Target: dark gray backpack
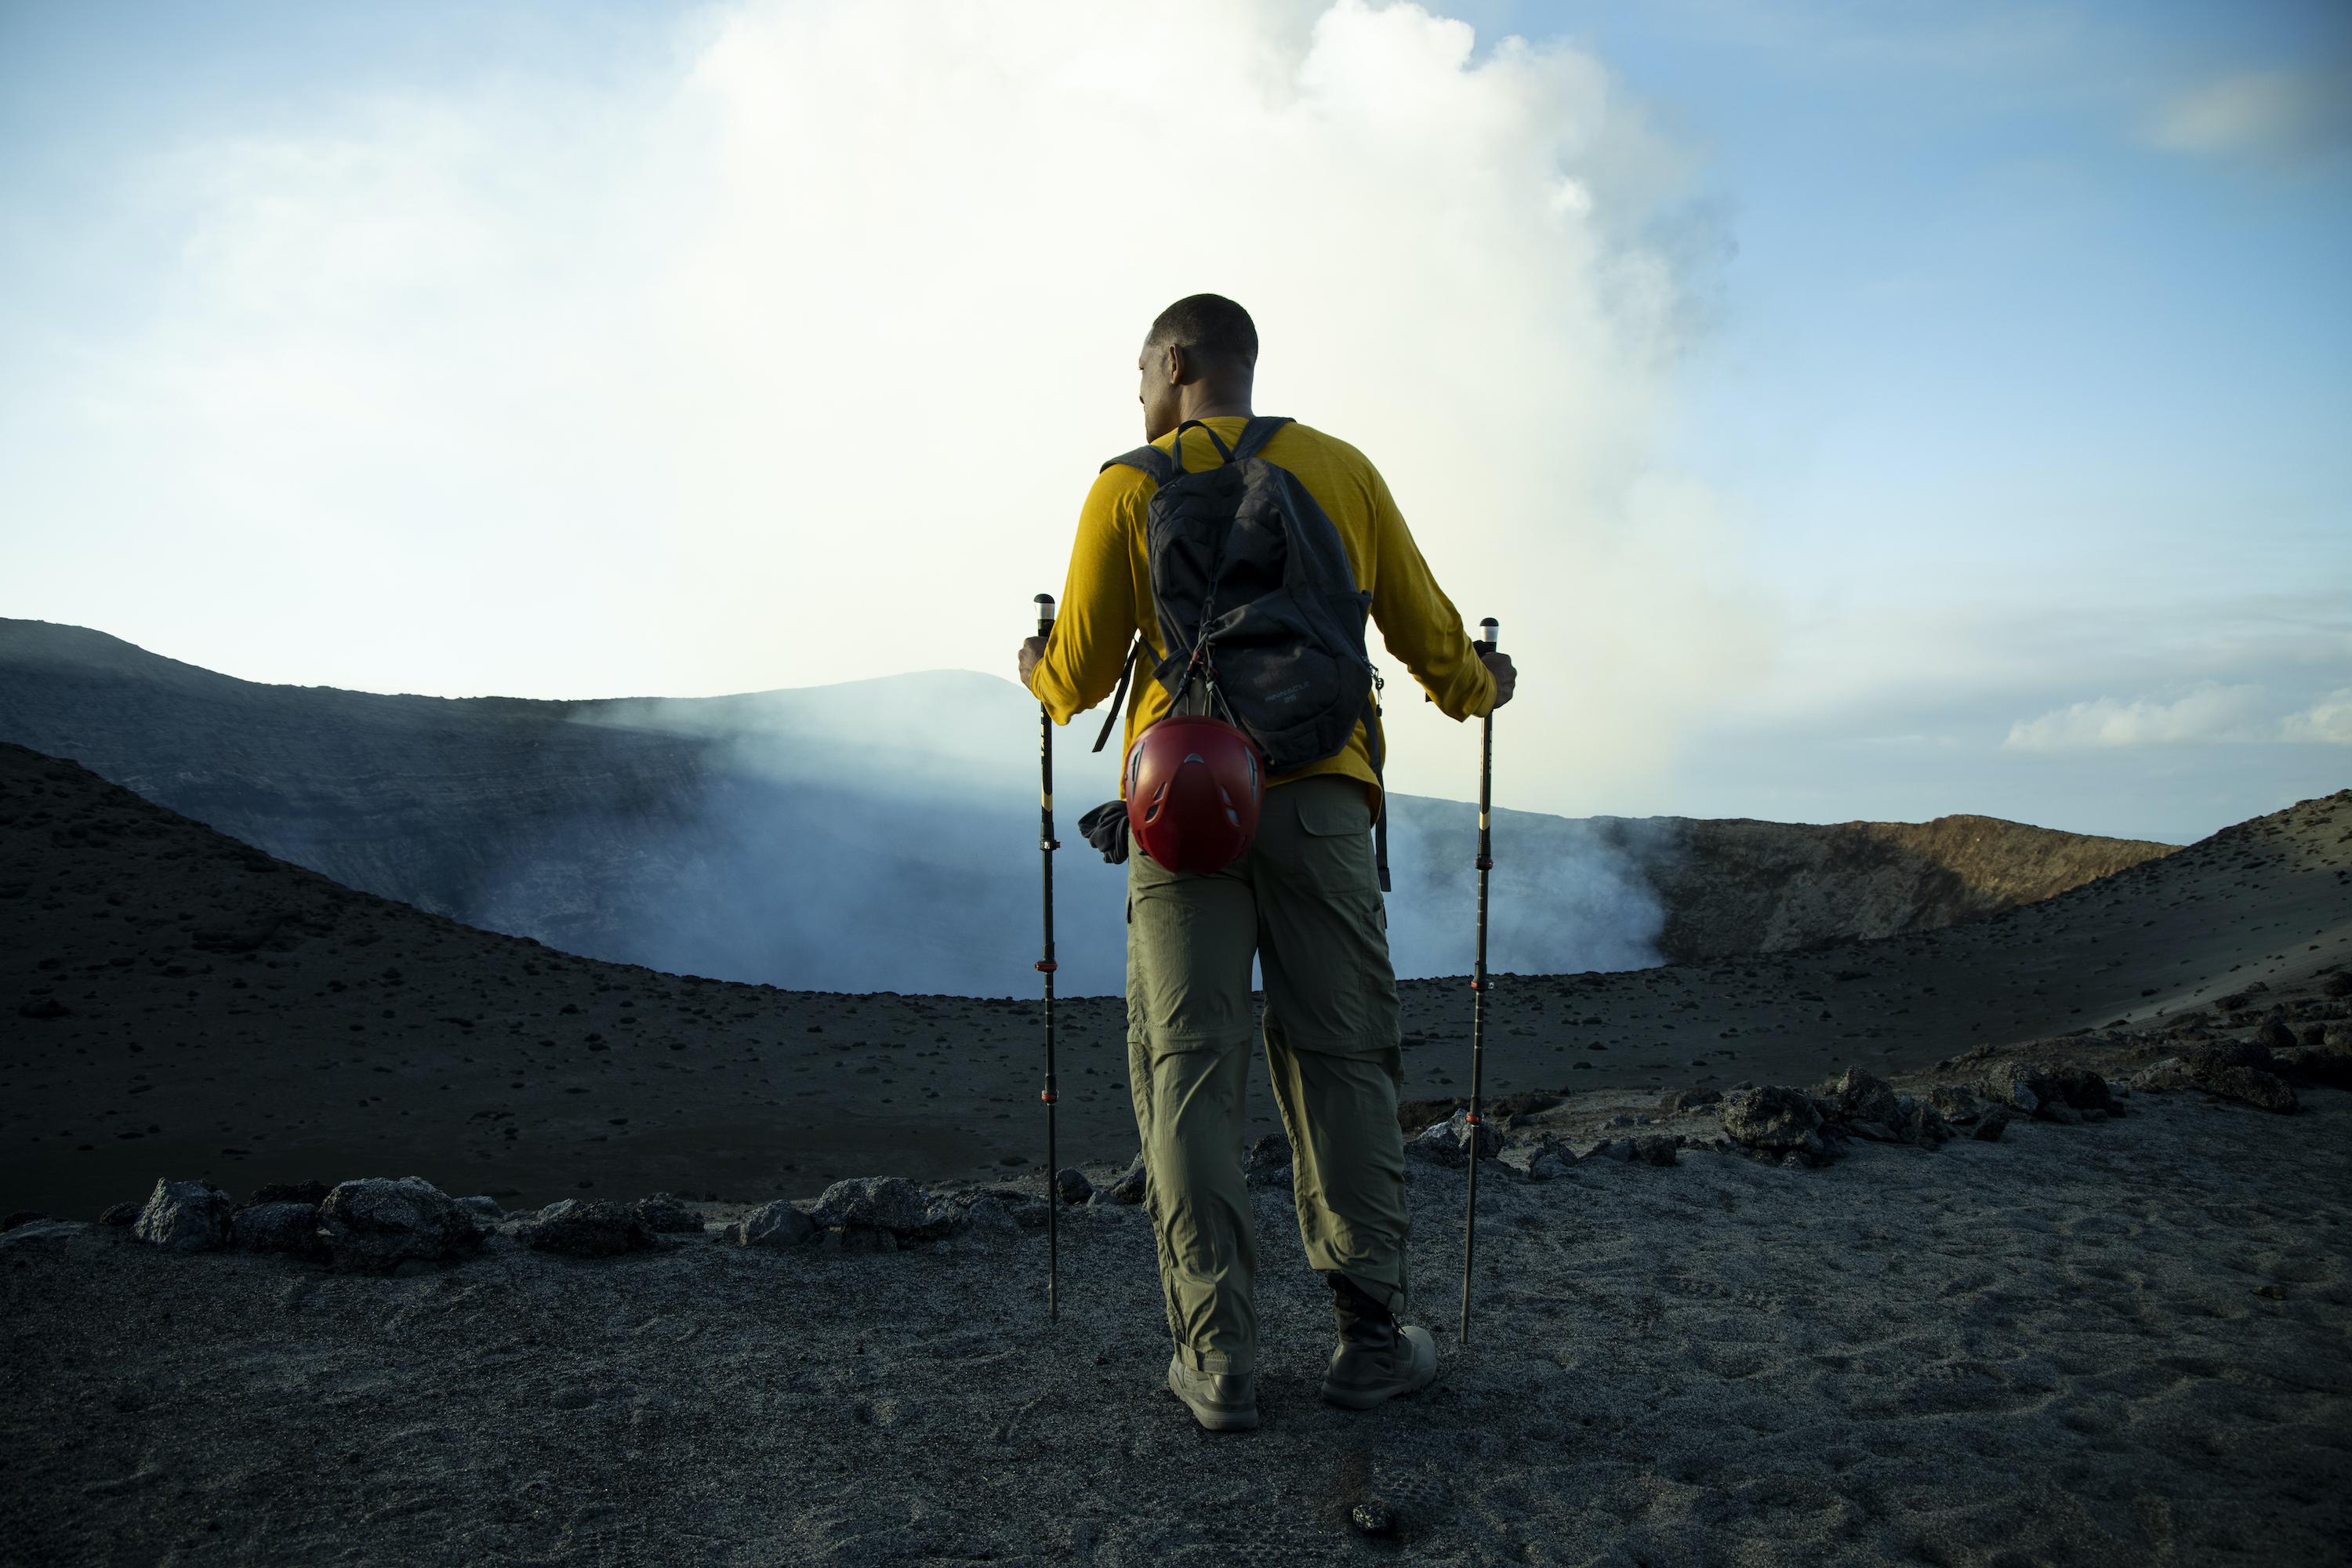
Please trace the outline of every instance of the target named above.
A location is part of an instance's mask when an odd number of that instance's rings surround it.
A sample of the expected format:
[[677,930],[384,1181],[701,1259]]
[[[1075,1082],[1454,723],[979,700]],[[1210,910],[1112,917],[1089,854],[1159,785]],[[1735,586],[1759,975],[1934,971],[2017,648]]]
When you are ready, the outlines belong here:
[[[1109,460],[1150,474],[1159,485],[1147,514],[1147,558],[1157,619],[1167,648],[1151,673],[1182,709],[1217,712],[1244,730],[1260,748],[1270,773],[1287,773],[1340,752],[1360,721],[1367,726],[1376,775],[1382,763],[1375,696],[1378,680],[1364,641],[1370,595],[1358,586],[1339,531],[1302,481],[1259,454],[1287,417],[1251,417],[1231,449],[1201,420],[1179,426],[1174,455],[1149,445]],[[1216,468],[1189,471],[1181,465],[1181,435],[1198,426],[1225,460]],[[1137,639],[1095,749],[1100,750],[1117,721],[1142,642]],[[1388,886],[1382,811],[1381,886]]]

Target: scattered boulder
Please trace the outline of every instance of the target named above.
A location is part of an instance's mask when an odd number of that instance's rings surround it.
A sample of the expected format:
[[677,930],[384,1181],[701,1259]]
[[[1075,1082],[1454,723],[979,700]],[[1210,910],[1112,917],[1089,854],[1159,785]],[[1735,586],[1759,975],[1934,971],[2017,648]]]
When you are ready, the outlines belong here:
[[141,1205],[130,1203],[118,1203],[109,1206],[100,1213],[98,1222],[104,1226],[127,1227],[134,1225],[142,1213]]
[[189,1252],[225,1248],[231,1243],[230,1222],[235,1205],[229,1194],[202,1181],[177,1182],[160,1178],[134,1224],[134,1235],[142,1241],[173,1250]]
[[1286,1185],[1292,1179],[1293,1152],[1286,1136],[1276,1133],[1263,1136],[1252,1142],[1244,1158],[1244,1176],[1252,1185]]
[[1625,1137],[1600,1140],[1583,1151],[1580,1157],[1581,1161],[1610,1160],[1630,1163],[1635,1156],[1634,1140]]
[[1083,1205],[1092,1198],[1095,1190],[1091,1181],[1080,1167],[1065,1167],[1056,1173],[1053,1185],[1058,1200],[1066,1205]]
[[1569,1174],[1574,1160],[1574,1154],[1553,1149],[1545,1149],[1529,1163],[1527,1173],[1529,1181],[1547,1182]]
[[2273,1011],[2262,1024],[2256,1032],[2255,1042],[2274,1054],[2296,1047],[2300,1043],[2293,1029],[2279,1013]]
[[1897,1094],[1896,1099],[1896,1119],[1893,1128],[1902,1142],[1934,1148],[1956,1136],[1956,1131],[1930,1100],[1923,1100],[1910,1094]]
[[1033,1192],[1009,1187],[992,1187],[969,1195],[968,1201],[993,1203],[1011,1215],[1021,1229],[1041,1229],[1048,1223],[1049,1206],[1043,1197]]
[[314,1180],[291,1184],[267,1184],[256,1189],[247,1201],[250,1205],[278,1203],[302,1203],[316,1206],[323,1202],[331,1189],[328,1184]]
[[296,1201],[250,1204],[236,1211],[231,1222],[232,1240],[236,1249],[313,1258],[322,1252],[318,1234],[319,1204]]
[[82,1223],[41,1216],[0,1233],[0,1252],[13,1251],[48,1242],[64,1241],[86,1229]]
[[931,1199],[919,1186],[905,1178],[887,1176],[847,1179],[832,1184],[820,1195],[812,1215],[823,1226],[844,1229],[879,1230],[911,1234],[926,1230],[933,1222]]
[[1499,1157],[1503,1141],[1499,1131],[1484,1119],[1474,1128],[1468,1121],[1466,1108],[1447,1120],[1432,1124],[1407,1143],[1406,1153],[1448,1168],[1465,1169],[1470,1163],[1474,1147],[1477,1159],[1491,1160]]
[[530,1249],[577,1258],[605,1258],[654,1248],[660,1244],[653,1229],[633,1206],[610,1200],[565,1200],[547,1206],[525,1223],[520,1237]]
[[2327,975],[2321,986],[2322,994],[2328,998],[2340,999],[2352,997],[2352,973],[2339,971]]
[[640,1200],[634,1205],[637,1215],[653,1232],[667,1234],[700,1234],[704,1228],[704,1217],[674,1194],[662,1192]]
[[2352,1049],[2337,1049],[2324,1046],[2299,1047],[2274,1057],[2274,1071],[2291,1084],[2352,1089]]
[[742,1247],[758,1247],[781,1249],[797,1247],[815,1239],[821,1233],[821,1227],[812,1217],[788,1200],[778,1199],[752,1210],[719,1233],[723,1241]]
[[2011,1111],[2005,1106],[1995,1105],[1985,1110],[1976,1120],[1969,1131],[1969,1136],[1975,1141],[1992,1142],[2000,1140],[2011,1118]]
[[475,1215],[481,1222],[493,1226],[506,1218],[506,1212],[495,1198],[484,1194],[459,1197],[455,1200],[460,1206]]
[[2000,1072],[1984,1086],[1989,1098],[2029,1117],[2071,1124],[2081,1121],[2081,1110],[2110,1110],[2114,1102],[2105,1079],[2096,1072],[2078,1066],[2037,1064]]
[[1986,1111],[1986,1106],[1974,1089],[1964,1083],[1938,1083],[1930,1089],[1927,1103],[1949,1123],[1972,1124]]
[[[2224,1048],[2164,1058],[2141,1072],[2133,1082],[2136,1088],[2158,1092],[2190,1089],[2283,1114],[2292,1113],[2300,1107],[2294,1088],[2268,1066],[2255,1066],[2245,1063],[2243,1047],[2235,1050]],[[2266,1049],[2262,1058],[2263,1064],[2273,1064]]]
[[1736,1144],[1758,1155],[1789,1163],[1791,1155],[1799,1165],[1825,1163],[1830,1155],[1821,1135],[1824,1119],[1811,1097],[1787,1087],[1766,1085],[1727,1094],[1717,1109],[1725,1132]]
[[1671,1134],[1649,1134],[1633,1139],[1632,1158],[1637,1162],[1655,1166],[1671,1166],[1678,1163],[1679,1140]]
[[1097,1194],[1097,1202],[1107,1198],[1108,1202],[1129,1206],[1143,1204],[1147,1194],[1148,1172],[1139,1152],[1128,1171],[1112,1185]]
[[1901,1119],[1895,1091],[1886,1082],[1858,1068],[1850,1067],[1829,1086],[1829,1097],[1835,1104],[1839,1119],[1853,1126],[1859,1134],[1894,1142],[1893,1125]]
[[1717,1104],[1723,1099],[1722,1091],[1713,1089],[1685,1089],[1669,1092],[1661,1099],[1656,1108],[1659,1114],[1671,1114]]
[[344,1182],[331,1189],[319,1209],[319,1233],[337,1268],[385,1272],[408,1260],[443,1261],[478,1251],[485,1234],[473,1215],[431,1184],[417,1176],[397,1178],[368,1178]]

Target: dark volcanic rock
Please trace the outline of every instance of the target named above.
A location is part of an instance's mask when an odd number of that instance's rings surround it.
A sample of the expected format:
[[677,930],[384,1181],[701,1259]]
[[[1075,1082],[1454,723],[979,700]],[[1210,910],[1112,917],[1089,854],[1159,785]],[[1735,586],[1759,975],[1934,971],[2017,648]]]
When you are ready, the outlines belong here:
[[721,1232],[722,1239],[738,1246],[787,1248],[804,1245],[820,1236],[822,1226],[788,1200],[776,1200],[753,1210]]
[[303,1203],[315,1206],[324,1202],[331,1188],[327,1183],[313,1180],[290,1184],[267,1184],[256,1189],[248,1199],[248,1204]]
[[812,1216],[826,1226],[911,1233],[924,1230],[934,1222],[930,1197],[917,1184],[901,1177],[866,1177],[836,1182],[820,1195]]
[[1528,1179],[1534,1182],[1549,1182],[1568,1174],[1576,1163],[1576,1156],[1572,1151],[1558,1146],[1546,1148],[1528,1163],[1527,1173]]
[[319,1203],[272,1202],[251,1204],[237,1210],[231,1221],[233,1244],[241,1250],[311,1257],[323,1253],[318,1236]]
[[1712,1089],[1685,1089],[1669,1092],[1661,1099],[1656,1109],[1660,1114],[1669,1114],[1720,1103],[1723,1097],[1721,1091]]
[[1955,1130],[1931,1101],[1907,1094],[1897,1094],[1897,1119],[1894,1125],[1901,1142],[1930,1147],[1937,1146],[1955,1136]]
[[344,1182],[331,1189],[320,1209],[319,1230],[334,1264],[340,1268],[373,1271],[388,1270],[407,1260],[442,1261],[465,1256],[480,1248],[484,1232],[472,1215],[429,1182],[412,1176],[401,1178],[371,1178]]
[[2352,1089],[2352,1051],[2323,1047],[2301,1047],[2293,1051],[2279,1054],[2274,1059],[2277,1074],[2292,1084]]
[[2012,1112],[2005,1106],[1995,1105],[1983,1111],[1970,1130],[1969,1136],[1976,1141],[2000,1141],[2011,1118]]
[[109,1206],[100,1213],[98,1223],[104,1226],[121,1227],[130,1226],[135,1224],[142,1211],[140,1205],[129,1203],[119,1203]]
[[1066,1205],[1078,1205],[1086,1203],[1093,1196],[1095,1189],[1090,1180],[1080,1167],[1069,1166],[1056,1172],[1053,1186],[1061,1202]]
[[2040,1064],[2006,1069],[1990,1079],[1984,1088],[1990,1098],[2031,1117],[2068,1123],[2080,1121],[2079,1111],[2090,1110],[2108,1110],[2114,1103],[2105,1079],[2096,1072],[2078,1066]]
[[1671,1134],[1649,1134],[1633,1139],[1632,1158],[1640,1163],[1656,1166],[1671,1166],[1678,1163],[1679,1141]]
[[1936,1085],[1930,1091],[1927,1102],[1949,1122],[1966,1124],[1974,1122],[1985,1111],[1986,1106],[1975,1089],[1965,1084],[1947,1083]]
[[2280,1114],[2293,1113],[2300,1107],[2294,1089],[2276,1074],[2261,1068],[2240,1067],[2223,1067],[2200,1076],[2199,1084],[2208,1092]]
[[1279,1132],[1260,1137],[1250,1145],[1244,1159],[1244,1175],[1253,1185],[1276,1185],[1288,1183],[1292,1178],[1293,1152],[1287,1138]]
[[2080,1111],[2112,1110],[2114,1102],[2108,1083],[2100,1073],[2079,1066],[2063,1065],[2037,1068],[2031,1082],[2035,1091],[2046,1101],[2058,1100]]
[[228,1194],[203,1182],[174,1182],[160,1178],[135,1223],[134,1233],[143,1242],[178,1251],[200,1251],[225,1248],[230,1242],[230,1218],[236,1205]]
[[1718,1110],[1725,1132],[1734,1142],[1759,1154],[1778,1158],[1794,1155],[1802,1163],[1819,1163],[1827,1158],[1827,1150],[1819,1134],[1824,1121],[1811,1097],[1786,1087],[1768,1085],[1727,1094]]
[[2352,997],[2352,973],[2338,972],[2327,975],[2322,985],[2322,993],[2326,997],[2339,999]]
[[1132,1205],[1142,1204],[1146,1199],[1148,1174],[1139,1152],[1126,1173],[1118,1180],[1098,1195],[1115,1204]]
[[2274,1054],[2294,1048],[2300,1044],[2294,1031],[2284,1018],[2275,1012],[2265,1019],[2256,1032],[2255,1042]]
[[[1835,1102],[1839,1116],[1865,1136],[1882,1136],[1884,1142],[1894,1140],[1893,1127],[1901,1118],[1895,1092],[1886,1082],[1857,1068],[1849,1067],[1829,1088],[1828,1097]],[[1864,1123],[1885,1129],[1883,1134],[1864,1131]]]
[[703,1216],[674,1194],[662,1193],[639,1200],[635,1206],[637,1215],[654,1232],[670,1234],[700,1234],[704,1228]]
[[544,1208],[523,1226],[521,1237],[531,1249],[578,1258],[603,1258],[654,1248],[659,1242],[653,1229],[634,1207],[614,1201],[566,1199]]
[[1483,1119],[1475,1128],[1468,1123],[1466,1108],[1446,1121],[1431,1125],[1406,1144],[1406,1153],[1451,1168],[1467,1168],[1474,1142],[1478,1159],[1491,1160],[1500,1156],[1502,1135],[1492,1124]]
[[[2158,1061],[2141,1072],[2135,1081],[2138,1088],[2153,1091],[2195,1089],[2285,1115],[2298,1110],[2299,1102],[2289,1082],[2264,1066],[2244,1065],[2244,1047],[2237,1049],[2204,1050]],[[2268,1064],[2273,1059],[2265,1050],[2260,1059]]]

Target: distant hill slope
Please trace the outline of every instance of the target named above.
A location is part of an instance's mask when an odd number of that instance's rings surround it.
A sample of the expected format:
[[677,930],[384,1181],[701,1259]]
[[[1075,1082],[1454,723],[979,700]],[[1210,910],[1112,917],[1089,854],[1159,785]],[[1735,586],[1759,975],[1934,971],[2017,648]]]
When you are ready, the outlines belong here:
[[[1038,1005],[951,996],[826,994],[721,983],[575,957],[352,890],[217,834],[67,763],[0,743],[0,1206],[82,1212],[143,1193],[157,1175],[207,1175],[226,1184],[415,1171],[455,1191],[494,1190],[543,1202],[594,1182],[597,1195],[669,1188],[744,1198],[810,1194],[833,1177],[887,1171],[923,1179],[1025,1169],[1041,1157]],[[2258,982],[2282,987],[2352,959],[2352,791],[2230,829],[2189,849],[2053,899],[1964,926],[1809,952],[1613,973],[1500,976],[1487,1049],[1491,1092],[1814,1080],[1843,1062],[1915,1068],[1962,1048],[2172,1014]],[[1134,1149],[1121,1003],[1091,996],[1058,1009],[1064,1159],[1121,1160]],[[1466,1084],[1467,996],[1458,977],[1404,985],[1404,1097],[1440,1099]],[[1255,1132],[1275,1129],[1262,1089],[1254,1092]]]
[[[719,699],[559,701],[394,696],[251,683],[159,657],[95,630],[0,619],[0,739],[68,758],[198,821],[352,887],[579,953],[733,978],[864,990],[1024,992],[1034,953],[1034,707],[1011,682],[957,671]],[[1610,969],[1798,949],[1979,919],[2168,852],[2168,846],[2069,835],[1972,816],[1916,826],[1559,817],[1499,811],[1494,952],[1498,966],[1534,971]],[[1402,973],[1455,972],[1469,965],[1473,809],[1463,804],[1397,796],[1391,937]],[[1070,990],[1116,993],[1122,973],[1121,876],[1084,850],[1074,819],[1092,801],[1065,795],[1060,960]]]

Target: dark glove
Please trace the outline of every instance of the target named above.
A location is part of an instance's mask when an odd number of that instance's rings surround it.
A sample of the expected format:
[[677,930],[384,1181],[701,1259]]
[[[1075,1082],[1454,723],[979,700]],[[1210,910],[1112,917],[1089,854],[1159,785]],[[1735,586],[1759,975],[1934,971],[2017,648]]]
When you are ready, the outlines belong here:
[[1109,864],[1118,865],[1127,862],[1129,851],[1129,826],[1125,801],[1114,799],[1089,810],[1079,820],[1078,826],[1081,833]]

